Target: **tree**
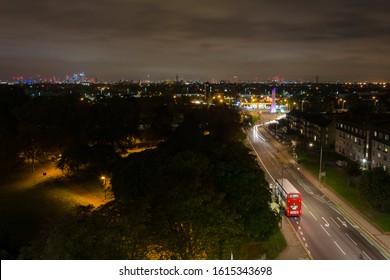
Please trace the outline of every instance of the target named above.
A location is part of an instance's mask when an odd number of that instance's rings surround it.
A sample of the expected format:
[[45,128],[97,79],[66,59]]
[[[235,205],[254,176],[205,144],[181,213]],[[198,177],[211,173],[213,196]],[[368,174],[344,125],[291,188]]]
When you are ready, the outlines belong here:
[[148,254],[150,247],[148,243],[150,241],[145,231],[148,221],[142,219],[147,218],[147,215],[140,215],[140,207],[137,212],[127,212],[127,215],[122,215],[124,211],[119,204],[112,202],[95,209],[91,206],[82,206],[76,207],[72,213],[62,221],[56,225],[44,231],[33,241],[31,245],[23,248],[19,257],[21,259],[33,259],[56,260],[60,259],[101,260],[132,259],[132,260],[145,259]]
[[349,186],[350,182],[351,177],[356,177],[360,175],[361,173],[361,168],[359,163],[357,162],[350,162],[346,165],[345,170],[348,177],[348,184]]
[[227,256],[220,255],[218,250],[221,243],[231,242],[241,235],[239,217],[235,216],[224,207],[224,195],[216,191],[213,183],[212,168],[208,160],[205,156],[192,152],[184,152],[167,159],[164,165],[158,171],[158,181],[155,185],[154,191],[150,194],[151,207],[154,211],[153,219],[155,227],[154,236],[159,245],[157,254],[163,256],[168,253],[170,259],[193,259],[222,258]]
[[368,204],[373,208],[382,212],[390,212],[390,177],[389,173],[382,168],[373,168],[375,169],[364,171],[363,173],[358,187],[361,195]]
[[258,165],[256,159],[242,143],[237,142],[231,144],[218,155],[218,163],[216,163],[215,175],[217,188],[226,195],[225,199],[231,209],[241,217],[247,240],[256,241],[264,241],[277,230],[278,218],[277,214],[270,209],[271,198],[271,194],[268,183],[265,179],[264,173]]
[[91,150],[89,146],[85,144],[79,143],[71,146],[63,151],[61,157],[57,163],[57,167],[62,170],[70,174],[78,174],[82,168],[85,168],[90,162],[91,154]]

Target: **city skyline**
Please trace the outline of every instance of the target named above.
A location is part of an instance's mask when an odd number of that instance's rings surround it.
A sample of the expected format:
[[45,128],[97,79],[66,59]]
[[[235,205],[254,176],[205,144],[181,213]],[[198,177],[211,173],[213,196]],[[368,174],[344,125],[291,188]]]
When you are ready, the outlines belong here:
[[264,81],[277,75],[285,80],[304,81],[315,81],[318,75],[320,81],[389,81],[390,73],[390,36],[389,3],[383,0],[367,1],[330,1],[315,3],[305,0],[295,3],[286,3],[250,0],[242,1],[180,1],[138,0],[63,1],[38,0],[33,2],[23,1],[9,1],[0,12],[0,36],[2,43],[0,50],[0,80],[10,79],[16,75],[34,79],[37,75],[63,77],[71,73],[85,72],[91,77],[101,80],[174,80],[176,75],[186,80],[214,80]]

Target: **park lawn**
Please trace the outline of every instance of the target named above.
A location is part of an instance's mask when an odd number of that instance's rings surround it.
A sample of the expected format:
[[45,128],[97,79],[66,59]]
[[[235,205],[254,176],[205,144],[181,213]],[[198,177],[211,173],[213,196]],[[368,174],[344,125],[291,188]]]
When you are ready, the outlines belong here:
[[[33,186],[23,187],[23,183],[13,190],[5,187],[0,188],[0,224],[1,222],[0,236],[1,248],[6,249],[10,254],[12,259],[18,256],[20,248],[26,245],[35,237],[39,234],[41,230],[53,223],[57,223],[66,217],[76,205],[85,205],[85,201],[81,201],[79,196],[75,194],[73,190],[69,188],[69,180],[62,178],[55,178],[39,183]],[[83,188],[98,195],[102,196],[101,186],[99,184],[99,179],[92,180],[92,178],[85,177],[76,179],[77,184]]]

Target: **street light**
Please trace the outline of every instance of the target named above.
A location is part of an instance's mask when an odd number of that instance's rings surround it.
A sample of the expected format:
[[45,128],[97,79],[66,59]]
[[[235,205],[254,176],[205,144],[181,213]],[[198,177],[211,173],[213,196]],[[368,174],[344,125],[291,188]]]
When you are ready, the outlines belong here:
[[[320,154],[319,169],[319,181],[321,181],[321,177],[325,176],[325,174],[324,174],[325,172],[322,172],[322,163],[323,155],[322,157],[323,151],[322,143],[321,142],[320,149]],[[315,145],[313,143],[309,143],[309,147],[311,148]]]
[[323,174],[322,169],[322,155],[323,147],[322,149],[322,144],[321,142],[320,153],[320,158],[319,173],[319,180],[321,183],[321,177],[325,176],[325,171]]
[[104,200],[106,200],[107,196],[106,182],[106,178],[105,176],[101,176],[100,179],[102,180],[104,195]]

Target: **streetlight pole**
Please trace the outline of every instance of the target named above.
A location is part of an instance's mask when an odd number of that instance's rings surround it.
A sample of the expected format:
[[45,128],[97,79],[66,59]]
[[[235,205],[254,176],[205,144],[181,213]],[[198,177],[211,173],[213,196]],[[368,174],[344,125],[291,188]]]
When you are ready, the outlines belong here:
[[323,151],[322,147],[322,143],[321,142],[320,153],[320,158],[319,173],[319,181],[321,181],[322,171],[322,151]]

